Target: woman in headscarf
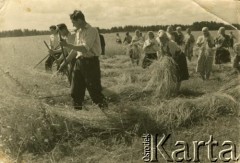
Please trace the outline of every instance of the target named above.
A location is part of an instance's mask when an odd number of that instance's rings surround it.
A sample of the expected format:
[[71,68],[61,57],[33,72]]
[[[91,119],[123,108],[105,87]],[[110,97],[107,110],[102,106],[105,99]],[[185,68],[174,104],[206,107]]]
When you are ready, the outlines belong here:
[[225,29],[224,27],[220,27],[218,33],[218,37],[216,39],[216,47],[217,47],[215,59],[215,64],[217,64],[222,65],[220,64],[231,62],[231,60],[230,53],[228,49],[230,46],[230,40],[229,36],[225,34]]
[[207,27],[203,27],[202,30],[203,35],[198,37],[196,44],[199,48],[199,52],[197,64],[196,71],[199,72],[203,80],[208,80],[210,76],[212,69],[213,60],[214,54],[214,49],[213,51],[214,45],[214,40],[210,34],[208,29]]
[[[173,30],[173,25],[172,27],[171,25],[167,27],[167,32],[166,33],[169,39],[173,41],[175,41],[176,37],[177,37],[177,33]],[[162,30],[158,31],[161,32],[161,31]]]
[[116,43],[121,44],[122,44],[122,41],[120,36],[119,33],[116,33]]
[[157,60],[157,51],[159,50],[158,43],[155,38],[154,35],[155,34],[151,31],[149,31],[148,34],[148,39],[144,42],[143,46],[143,50],[145,54],[145,56],[143,60],[142,66],[144,69],[150,66],[154,60]]
[[186,32],[187,33],[184,38],[185,39],[184,43],[185,41],[185,48],[184,52],[189,61],[191,61],[191,59],[193,55],[193,49],[195,41],[195,39],[193,35],[191,34],[191,30],[192,29],[188,28],[187,27]]
[[178,71],[178,75],[177,73],[179,85],[178,87],[180,88],[181,81],[190,79],[189,78],[189,74],[188,71],[186,58],[184,54],[176,43],[172,40],[170,40],[165,32],[163,30],[159,32],[160,48],[160,54],[164,56],[167,56],[172,57],[177,65]]

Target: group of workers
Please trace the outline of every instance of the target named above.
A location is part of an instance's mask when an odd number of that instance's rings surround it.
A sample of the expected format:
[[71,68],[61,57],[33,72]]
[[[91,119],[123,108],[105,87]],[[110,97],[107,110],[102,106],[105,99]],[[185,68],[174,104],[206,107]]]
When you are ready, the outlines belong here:
[[[73,100],[74,109],[81,110],[83,106],[85,93],[87,88],[92,101],[102,109],[106,109],[108,106],[106,99],[102,93],[100,65],[99,60],[99,56],[105,54],[105,41],[103,35],[99,34],[99,29],[95,28],[88,24],[82,11],[76,9],[70,16],[73,26],[77,29],[73,32],[70,32],[64,23],[50,26],[51,36],[50,34],[49,56],[45,63],[45,67],[46,71],[50,71],[54,62],[57,64],[58,71],[63,71],[69,63],[70,67],[70,71],[68,75],[71,86],[71,96]],[[151,31],[147,32],[147,37],[146,39],[138,29],[133,37],[127,32],[123,41],[122,41],[118,32],[116,35],[116,43],[126,45],[130,47],[129,49],[135,49],[130,56],[131,59],[137,59],[139,64],[139,54],[144,53],[142,65],[144,69],[150,66],[153,61],[163,56],[168,56],[173,58],[179,69],[180,81],[189,79],[187,64],[187,59],[191,61],[193,54],[193,49],[195,44],[199,50],[199,52],[196,71],[199,72],[203,80],[208,80],[210,77],[214,56],[215,53],[215,64],[221,64],[230,62],[231,60],[229,49],[232,47],[237,54],[234,60],[234,68],[239,72],[239,64],[240,44],[235,44],[233,47],[233,40],[234,36],[225,35],[225,28],[221,27],[218,32],[218,37],[214,40],[207,27],[202,28],[202,34],[196,41],[189,28],[186,31],[185,36],[183,33],[181,27],[177,27],[175,32],[172,26],[169,26],[166,31],[162,30],[159,30],[157,36]]]

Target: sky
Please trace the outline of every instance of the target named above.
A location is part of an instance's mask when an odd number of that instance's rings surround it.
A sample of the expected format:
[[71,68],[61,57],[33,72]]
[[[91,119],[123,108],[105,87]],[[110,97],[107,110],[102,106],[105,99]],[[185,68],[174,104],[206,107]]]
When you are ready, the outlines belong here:
[[[93,26],[97,26],[101,28],[110,28],[114,26],[137,25],[147,26],[148,25],[189,24],[191,24],[196,21],[213,21],[235,23],[239,22],[240,15],[237,13],[240,9],[240,1],[234,0],[66,0],[19,0],[0,0],[0,31],[4,30],[21,29],[29,29],[48,30],[49,26],[54,24],[65,23],[69,28],[73,28],[68,15],[76,9],[81,10],[85,15],[86,21]],[[239,10],[236,10],[238,6]]]

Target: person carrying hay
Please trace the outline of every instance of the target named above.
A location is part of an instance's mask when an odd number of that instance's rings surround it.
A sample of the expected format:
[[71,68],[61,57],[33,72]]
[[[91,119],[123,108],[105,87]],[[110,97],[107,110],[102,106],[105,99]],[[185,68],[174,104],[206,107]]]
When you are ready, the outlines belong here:
[[214,45],[214,41],[212,37],[209,32],[207,27],[204,27],[202,30],[203,36],[199,36],[197,40],[196,45],[200,48],[199,51],[198,59],[197,64],[196,71],[199,72],[203,80],[208,80],[210,76],[212,69],[213,59],[214,53],[213,49]]
[[[157,95],[163,97],[168,97],[173,95],[177,93],[180,89],[181,81],[186,80],[188,80],[189,76],[186,58],[179,47],[174,41],[169,39],[165,31],[161,30],[160,32],[159,30],[159,38],[160,52],[161,56],[159,61],[155,63],[151,67],[156,74],[152,74],[151,73],[152,77],[146,88],[152,87],[155,83],[157,83],[157,87],[155,90],[157,91]],[[154,81],[159,81],[157,82],[152,82]]]
[[160,54],[163,56],[167,55],[168,56],[172,57],[176,63],[178,67],[179,73],[178,71],[179,80],[180,82],[184,80],[188,80],[189,79],[189,75],[187,66],[187,62],[185,54],[181,51],[180,47],[174,41],[170,40],[165,32],[165,31],[162,30],[159,34],[159,36],[160,44],[159,42],[160,48]]

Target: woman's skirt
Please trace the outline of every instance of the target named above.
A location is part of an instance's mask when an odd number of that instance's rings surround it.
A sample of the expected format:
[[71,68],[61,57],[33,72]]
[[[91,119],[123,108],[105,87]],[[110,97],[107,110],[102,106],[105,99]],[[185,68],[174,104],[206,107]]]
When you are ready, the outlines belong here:
[[216,64],[221,64],[231,62],[231,58],[230,53],[227,49],[223,48],[219,48],[216,50],[215,63]]
[[189,74],[188,69],[187,62],[185,54],[181,51],[179,51],[177,55],[173,58],[176,63],[178,66],[178,71],[179,81],[188,80],[189,78]]

